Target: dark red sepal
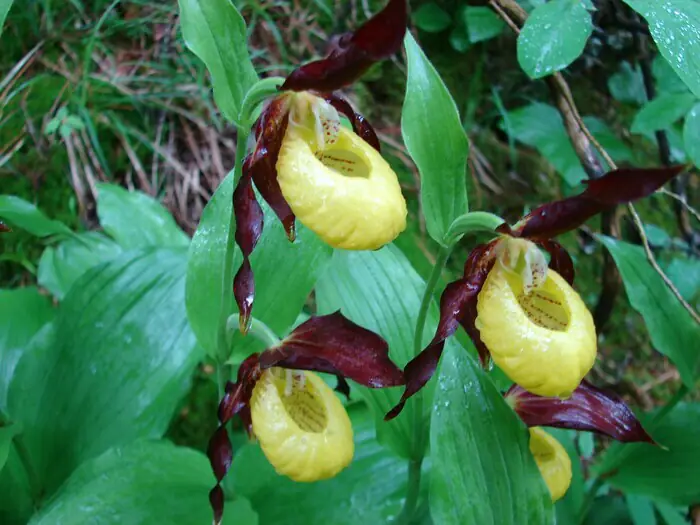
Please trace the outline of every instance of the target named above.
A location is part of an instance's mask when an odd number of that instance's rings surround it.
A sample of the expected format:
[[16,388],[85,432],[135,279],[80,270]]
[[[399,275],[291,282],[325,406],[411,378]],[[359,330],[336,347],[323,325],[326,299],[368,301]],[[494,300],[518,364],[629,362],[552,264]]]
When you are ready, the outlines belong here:
[[349,120],[355,133],[376,150],[380,152],[380,143],[378,138],[374,129],[364,116],[354,111],[349,102],[338,93],[332,93],[330,94],[320,94],[318,95],[332,105],[335,109],[346,116]]
[[1,221],[0,222],[0,233],[4,233],[11,232],[12,230],[12,229]]
[[570,255],[562,245],[556,241],[550,239],[535,241],[538,245],[548,252],[550,256],[549,267],[559,274],[571,285],[573,285],[575,274],[574,265]]
[[528,392],[518,385],[511,387],[505,395],[525,424],[529,426],[544,426],[598,432],[622,442],[654,442],[633,413],[621,398],[614,393],[597,388],[584,380],[568,399],[550,398],[538,396]]
[[400,414],[407,400],[425,386],[435,373],[447,338],[454,334],[461,324],[476,345],[482,363],[486,364],[489,359],[489,354],[475,326],[476,312],[476,299],[494,262],[493,251],[496,242],[477,246],[471,253],[465,265],[465,277],[448,285],[442,295],[440,301],[440,317],[435,336],[427,347],[406,365],[404,372],[406,388],[399,402],[384,418],[387,422]]
[[388,353],[388,343],[378,335],[350,321],[339,312],[323,316],[313,317],[299,326],[276,347],[265,351],[260,356],[260,365],[262,369],[277,366],[293,369],[317,371],[340,375],[368,387],[377,388],[404,385],[403,373],[390,359]]
[[224,494],[221,486],[221,482],[231,468],[233,457],[233,449],[226,428],[227,424],[233,416],[240,415],[247,430],[250,434],[251,423],[249,402],[255,385],[261,374],[260,368],[258,364],[258,354],[253,354],[242,363],[239,369],[236,382],[227,382],[224,396],[220,403],[218,411],[219,426],[210,439],[207,449],[207,454],[217,481],[215,487],[210,491],[209,498],[214,516],[214,523],[219,524],[223,516],[224,504]]
[[239,328],[243,335],[247,333],[251,320],[251,316],[255,293],[255,288],[254,275],[248,257],[244,257],[243,263],[234,277],[233,289],[235,298],[239,311]]
[[[247,330],[252,310],[255,289],[253,272],[250,264],[249,257],[256,245],[262,233],[263,227],[263,213],[254,193],[250,171],[244,167],[242,176],[233,194],[233,207],[236,223],[235,239],[241,250],[243,257],[243,262],[234,279],[234,295],[239,311],[240,329],[244,334]],[[244,165],[249,164],[249,159],[245,160]]]
[[278,181],[276,167],[282,143],[287,129],[289,117],[289,103],[288,96],[282,95],[268,102],[255,125],[254,129],[257,140],[248,166],[257,189],[282,223],[291,242],[295,239],[295,217],[289,205],[283,195]]
[[523,218],[513,230],[515,236],[533,239],[547,239],[574,229],[593,216],[620,204],[624,204],[650,195],[683,170],[683,165],[663,168],[649,169],[621,169],[610,172],[599,179],[588,181],[586,190],[579,195],[542,205]]
[[330,92],[351,84],[362,76],[373,63],[388,58],[399,50],[403,41],[408,21],[407,0],[390,0],[386,7],[353,33],[347,33],[334,37],[330,44],[326,58],[308,63],[294,70],[287,78],[281,89],[296,91],[314,90]]

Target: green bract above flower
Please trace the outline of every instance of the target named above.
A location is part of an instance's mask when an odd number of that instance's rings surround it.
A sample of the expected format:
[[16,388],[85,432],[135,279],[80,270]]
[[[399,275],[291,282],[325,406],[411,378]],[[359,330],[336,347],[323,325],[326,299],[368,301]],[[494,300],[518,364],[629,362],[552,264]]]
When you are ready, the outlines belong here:
[[[406,227],[406,207],[396,175],[379,153],[379,142],[373,129],[362,115],[356,113],[347,101],[334,91],[355,81],[376,61],[388,58],[400,48],[407,26],[407,0],[391,0],[385,8],[356,31],[333,38],[327,58],[301,66],[290,75],[282,86],[282,93],[267,102],[253,128],[254,144],[243,165],[242,175],[234,193],[233,205],[236,221],[236,240],[243,254],[243,262],[234,279],[234,294],[239,308],[241,331],[246,332],[252,310],[255,290],[253,272],[248,259],[263,231],[263,214],[255,196],[254,186],[280,219],[291,241],[295,239],[295,218],[299,220],[333,247],[353,250],[376,249],[393,240]],[[352,131],[341,126],[340,113],[348,117]]]

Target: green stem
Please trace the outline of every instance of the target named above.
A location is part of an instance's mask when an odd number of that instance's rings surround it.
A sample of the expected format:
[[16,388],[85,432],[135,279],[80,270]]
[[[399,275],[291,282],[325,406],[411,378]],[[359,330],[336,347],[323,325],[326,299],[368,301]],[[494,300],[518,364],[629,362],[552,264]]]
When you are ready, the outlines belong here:
[[409,461],[408,470],[408,485],[405,503],[403,509],[394,522],[398,525],[409,525],[413,519],[415,514],[419,497],[422,461],[422,457],[421,459]]
[[[421,477],[421,468],[426,446],[429,427],[425,423],[423,400],[423,392],[418,392],[413,398],[413,441],[414,445],[413,458],[409,463],[408,486],[405,504],[396,523],[409,524],[415,513],[419,497]],[[448,258],[452,250],[452,246],[442,246],[439,251],[426,286],[420,307],[415,328],[413,355],[418,355],[422,349],[423,337],[428,310],[433,299],[434,292]]]
[[263,322],[257,319],[253,318],[249,330],[249,334],[264,344],[268,348],[276,347],[281,343],[280,338]]
[[[639,445],[637,444],[630,444],[624,445],[620,443],[615,443],[607,452],[608,461],[602,461],[609,465],[605,471],[596,475],[592,484],[587,492],[579,512],[579,516],[578,523],[583,523],[594,500],[599,489],[607,478],[613,474]],[[689,389],[684,383],[673,397],[662,409],[658,411],[646,426],[647,431],[653,431],[662,421],[678,404],[689,393]]]

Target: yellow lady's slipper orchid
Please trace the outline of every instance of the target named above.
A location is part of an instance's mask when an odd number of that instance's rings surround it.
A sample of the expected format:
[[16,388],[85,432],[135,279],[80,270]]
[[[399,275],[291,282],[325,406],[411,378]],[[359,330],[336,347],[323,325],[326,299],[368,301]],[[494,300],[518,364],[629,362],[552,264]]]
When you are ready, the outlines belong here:
[[255,386],[251,400],[252,427],[264,453],[277,472],[299,482],[308,482],[326,479],[335,476],[351,462],[354,451],[352,426],[346,411],[332,389],[316,374],[309,372],[294,372],[276,367],[265,371]]
[[279,185],[286,201],[298,219],[333,247],[352,250],[377,249],[391,241],[405,228],[407,211],[396,174],[377,151],[351,130],[341,126],[339,114],[330,104],[310,93],[293,94],[289,125],[282,143],[276,167]]
[[564,496],[570,486],[572,477],[572,466],[570,458],[563,446],[552,436],[539,427],[534,427],[529,429],[530,433],[529,447],[544,480],[550,492],[553,502],[555,502]]
[[521,239],[503,239],[503,247],[478,296],[476,326],[495,363],[516,383],[532,393],[543,396],[565,398],[570,396],[593,365],[596,357],[596,334],[592,316],[578,294],[557,272],[549,269],[537,247],[532,242]]

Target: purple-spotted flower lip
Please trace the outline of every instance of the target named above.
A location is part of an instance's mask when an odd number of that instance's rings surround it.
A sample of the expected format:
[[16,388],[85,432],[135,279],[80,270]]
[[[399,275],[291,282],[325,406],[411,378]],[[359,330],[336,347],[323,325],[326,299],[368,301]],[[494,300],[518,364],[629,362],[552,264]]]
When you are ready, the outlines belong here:
[[591,431],[608,436],[620,442],[641,442],[654,443],[654,441],[642,426],[638,419],[622,399],[614,392],[598,388],[584,380],[568,399],[542,397],[531,393],[517,385],[513,385],[504,396],[527,427],[544,426],[584,431]]
[[277,177],[276,167],[282,143],[288,126],[290,105],[289,92],[308,91],[332,106],[349,119],[355,133],[378,151],[379,141],[373,128],[362,115],[356,112],[345,98],[335,91],[351,84],[361,77],[372,64],[390,57],[400,49],[408,24],[407,0],[390,0],[386,6],[357,30],[334,37],[331,41],[326,58],[300,66],[291,73],[280,88],[282,93],[268,102],[253,127],[255,146],[244,162],[241,178],[234,192],[233,205],[236,221],[236,241],[243,255],[243,262],[234,279],[234,296],[240,312],[240,328],[245,334],[251,317],[255,292],[254,276],[249,258],[262,234],[264,223],[262,210],[255,196],[254,186],[282,223],[291,242],[295,239],[295,217],[281,190]]
[[[497,231],[503,236],[526,239],[535,243],[550,254],[549,267],[561,275],[569,284],[573,284],[575,274],[573,262],[569,254],[553,237],[576,228],[595,215],[610,209],[617,205],[627,203],[650,195],[674,177],[683,171],[683,165],[663,168],[645,169],[630,168],[614,170],[599,179],[587,182],[586,188],[581,194],[542,205],[525,216],[513,228],[504,223]],[[407,400],[424,386],[434,374],[443,350],[445,341],[461,325],[472,340],[484,365],[488,363],[490,354],[481,339],[475,324],[477,315],[477,298],[495,261],[497,245],[502,239],[498,238],[488,243],[477,246],[471,253],[465,265],[463,277],[447,286],[440,299],[440,317],[435,336],[428,346],[405,366],[406,389],[399,403],[386,416],[386,420],[392,419],[400,413]]]
[[227,383],[224,396],[219,405],[218,416],[220,425],[210,440],[207,451],[217,483],[210,493],[210,500],[216,524],[220,522],[223,514],[224,498],[221,482],[230,469],[233,458],[233,451],[226,428],[227,423],[236,415],[240,418],[250,436],[252,429],[250,403],[255,385],[267,368],[278,367],[294,370],[303,370],[334,374],[338,377],[338,389],[341,393],[348,394],[346,378],[371,388],[402,386],[404,382],[403,372],[391,361],[387,342],[380,336],[350,321],[338,311],[329,315],[313,317],[300,325],[276,346],[250,356],[240,365],[236,381]]

